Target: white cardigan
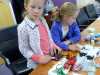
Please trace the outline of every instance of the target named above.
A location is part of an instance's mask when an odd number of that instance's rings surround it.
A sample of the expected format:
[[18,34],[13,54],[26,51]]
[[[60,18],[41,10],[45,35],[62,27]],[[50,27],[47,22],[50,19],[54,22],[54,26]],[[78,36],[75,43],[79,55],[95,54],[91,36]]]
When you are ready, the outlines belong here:
[[[32,68],[36,68],[37,64],[36,62],[32,61],[31,57],[32,57],[33,54],[37,54],[41,55],[39,54],[43,55],[43,53],[40,47],[40,36],[39,31],[37,26],[34,22],[29,19],[27,18],[29,17],[25,17],[25,18],[22,23],[18,26],[17,31],[18,29],[18,40],[20,52],[22,53],[25,58],[27,58],[28,63],[27,61],[27,67]],[[52,44],[54,44],[53,40],[51,39],[51,35],[49,29],[45,20],[42,16],[41,18],[40,18],[43,23],[47,29],[50,40],[48,41],[50,41],[50,45],[53,46]]]

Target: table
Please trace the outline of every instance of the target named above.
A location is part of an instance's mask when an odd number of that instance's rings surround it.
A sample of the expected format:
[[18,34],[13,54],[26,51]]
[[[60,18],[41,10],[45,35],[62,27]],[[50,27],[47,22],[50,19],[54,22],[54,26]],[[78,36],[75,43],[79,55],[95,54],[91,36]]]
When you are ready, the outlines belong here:
[[[54,60],[50,61],[49,63],[42,65],[44,64],[40,64],[36,69],[37,70],[33,70],[29,75],[48,75],[48,70],[55,64],[56,64],[57,61],[52,61]],[[96,32],[99,33],[100,33],[100,19],[98,19],[95,21],[90,25],[89,26],[89,27],[85,29],[82,33],[83,34],[88,34],[87,31],[87,29],[92,27],[96,28]],[[100,75],[100,69],[97,69],[96,71],[96,75]],[[87,75],[87,73],[85,72],[81,72],[82,75]],[[72,73],[68,74],[71,75],[71,74]],[[99,45],[99,47],[100,47],[100,46]]]
[[97,33],[100,33],[100,18],[96,18],[98,19],[96,20],[85,29],[82,33],[83,34],[87,34],[87,30],[90,28],[95,28]]

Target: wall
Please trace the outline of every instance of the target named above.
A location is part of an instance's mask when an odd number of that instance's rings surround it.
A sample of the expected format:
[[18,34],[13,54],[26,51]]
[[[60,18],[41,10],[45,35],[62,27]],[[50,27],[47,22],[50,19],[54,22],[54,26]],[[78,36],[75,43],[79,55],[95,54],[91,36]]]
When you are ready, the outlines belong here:
[[55,5],[60,7],[64,2],[68,1],[69,2],[76,3],[76,0],[53,0]]
[[81,8],[89,4],[91,4],[96,0],[77,0],[77,2],[76,2],[78,7]]
[[80,8],[87,5],[88,4],[90,4],[94,2],[96,0],[53,0],[55,5],[60,7],[64,2],[69,1],[67,2],[77,3],[77,6]]

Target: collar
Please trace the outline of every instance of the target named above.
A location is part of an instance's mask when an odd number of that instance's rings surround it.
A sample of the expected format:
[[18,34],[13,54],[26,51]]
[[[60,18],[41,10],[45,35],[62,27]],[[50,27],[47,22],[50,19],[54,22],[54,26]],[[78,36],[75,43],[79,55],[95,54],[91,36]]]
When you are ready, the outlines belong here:
[[35,28],[33,27],[36,26],[35,22],[30,20],[26,15],[25,19],[25,23],[31,27],[31,28]]

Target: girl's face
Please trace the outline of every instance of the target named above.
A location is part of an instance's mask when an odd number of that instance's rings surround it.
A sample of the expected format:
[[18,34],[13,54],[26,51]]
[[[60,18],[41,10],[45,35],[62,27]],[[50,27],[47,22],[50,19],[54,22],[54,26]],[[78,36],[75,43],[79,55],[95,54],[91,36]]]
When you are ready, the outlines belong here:
[[67,25],[72,25],[73,22],[76,21],[76,18],[78,14],[78,12],[76,12],[75,15],[71,16],[64,15],[62,18],[63,23],[65,23]]
[[45,0],[29,0],[29,1],[26,7],[26,10],[28,14],[28,16],[34,20],[40,19],[38,18],[42,15],[44,7]]

